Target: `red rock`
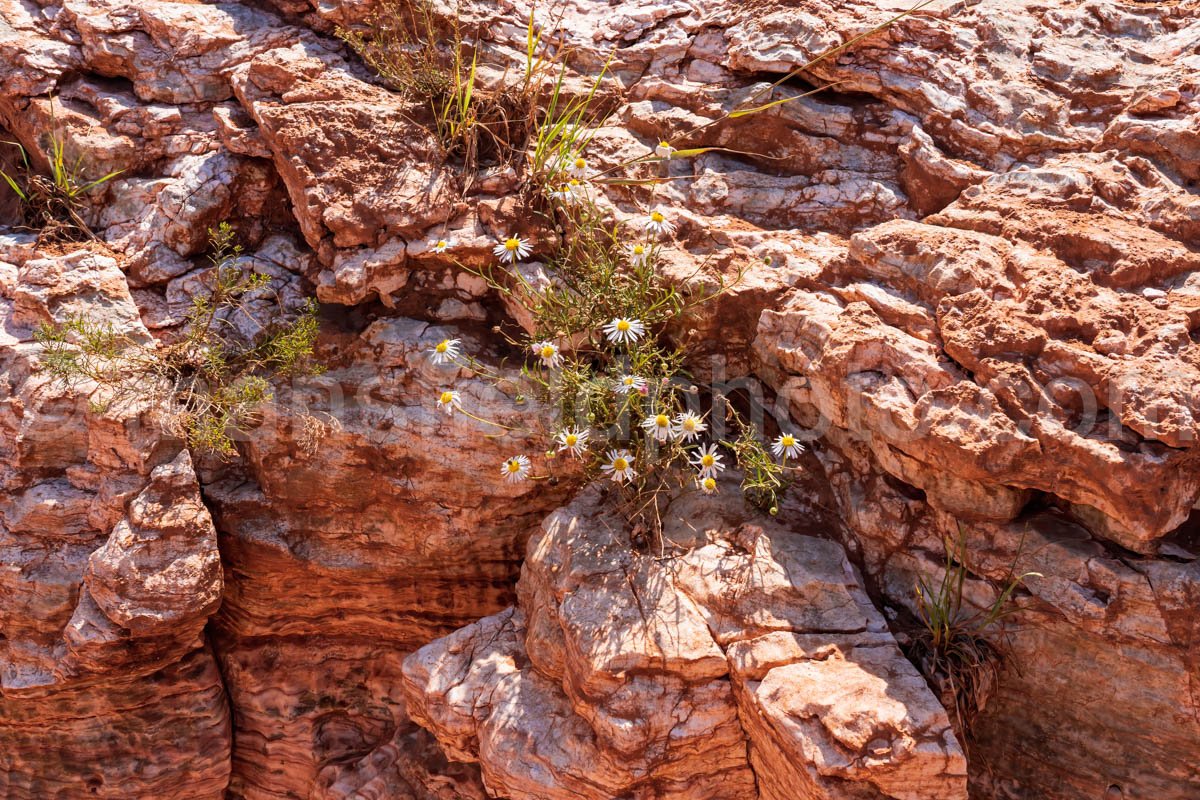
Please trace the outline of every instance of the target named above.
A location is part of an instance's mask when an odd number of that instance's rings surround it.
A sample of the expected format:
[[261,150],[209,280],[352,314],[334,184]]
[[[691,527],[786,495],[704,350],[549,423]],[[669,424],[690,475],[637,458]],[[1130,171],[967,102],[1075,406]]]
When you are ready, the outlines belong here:
[[[809,474],[784,505],[829,510],[800,534],[769,525],[754,539],[727,499],[711,537],[665,565],[588,531],[538,538],[510,612],[527,536],[576,491],[571,485],[499,486],[496,464],[514,448],[541,453],[543,438],[486,439],[487,426],[437,416],[428,396],[452,378],[475,408],[509,422],[539,413],[491,392],[477,376],[428,372],[417,355],[442,336],[460,336],[495,364],[487,328],[532,320],[467,270],[490,266],[493,237],[520,229],[548,259],[560,236],[521,192],[520,159],[463,177],[415,119],[420,106],[384,89],[332,33],[367,20],[372,3],[305,0],[240,3],[0,0],[0,124],[44,170],[54,127],[87,178],[124,170],[88,196],[80,211],[107,246],[36,248],[31,237],[0,232],[0,795],[104,797],[237,798],[483,798],[483,779],[515,797],[963,797],[964,763],[935,694],[900,655],[873,602],[901,626],[918,575],[936,575],[961,522],[971,553],[970,603],[988,604],[1013,567],[1035,570],[1018,593],[1009,660],[972,732],[971,795],[989,799],[1195,798],[1197,656],[1195,538],[1200,216],[1197,209],[1196,3],[942,1],[765,92],[810,58],[908,8],[908,3],[579,2],[537,22],[569,61],[564,92],[578,98],[607,64],[598,102],[611,113],[586,149],[598,169],[643,156],[659,141],[726,148],[645,168],[680,228],[665,250],[662,271],[692,297],[747,268],[743,281],[670,328],[698,382],[767,383],[766,407],[822,433]],[[263,274],[287,309],[318,296],[326,377],[283,387],[233,464],[191,463],[141,405],[96,414],[87,387],[56,388],[38,370],[34,325],[93,313],[144,344],[174,336],[206,273],[207,227],[230,218],[247,248],[236,266]],[[463,2],[457,9],[481,60],[481,87],[524,70],[528,5]],[[611,185],[596,194],[605,211],[634,225],[646,210],[646,187]],[[793,97],[755,116],[725,116],[734,107]],[[537,282],[555,280],[549,260],[521,266]],[[428,246],[447,232],[458,242],[451,260]],[[645,620],[634,599],[672,614]],[[737,584],[749,561],[767,569]]]
[[739,514],[740,500],[679,499],[667,509],[666,557],[635,553],[625,524],[604,508],[602,494],[594,487],[548,518],[540,535],[531,540],[519,587],[520,607],[486,618],[419,650],[404,662],[405,689],[413,718],[432,731],[452,758],[478,762],[491,793],[511,798],[640,796],[669,798],[820,797],[965,798],[965,762],[942,708],[897,648],[836,544],[791,533],[773,523]]
[[5,390],[0,407],[0,482],[6,493],[0,505],[1,585],[5,599],[0,616],[0,744],[5,752],[0,789],[15,800],[57,796],[222,798],[229,779],[229,710],[222,681],[202,630],[221,599],[222,578],[213,523],[202,502],[190,456],[154,426],[150,402],[140,399],[99,410],[89,407],[89,395],[101,396],[94,385],[61,386],[36,369],[41,347],[32,341],[33,326],[84,314],[136,340],[149,341],[115,260],[88,246],[55,256],[7,241],[0,280],[0,372]]

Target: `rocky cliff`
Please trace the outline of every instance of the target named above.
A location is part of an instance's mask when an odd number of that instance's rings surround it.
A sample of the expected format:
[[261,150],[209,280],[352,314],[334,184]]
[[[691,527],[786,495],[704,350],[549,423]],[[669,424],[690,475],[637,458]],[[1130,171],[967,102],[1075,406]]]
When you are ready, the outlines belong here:
[[[501,482],[497,467],[514,453],[546,450],[521,421],[551,415],[541,400],[498,389],[521,365],[497,331],[530,324],[512,297],[479,276],[496,238],[521,231],[534,241],[525,279],[535,285],[561,233],[532,211],[523,173],[511,163],[478,163],[468,176],[419,114],[344,41],[378,20],[373,0],[265,0],[219,3],[112,0],[0,0],[0,118],[5,173],[51,169],[57,143],[89,180],[115,171],[79,207],[91,235],[64,244],[26,227],[15,195],[0,199],[0,790],[11,800],[96,797],[129,800],[732,798],[852,800],[1191,800],[1200,794],[1200,337],[1200,4],[1194,0],[938,0],[861,39],[909,7],[893,0],[580,0],[446,5],[479,53],[481,87],[501,86],[526,63],[529,19],[565,65],[563,84],[578,97],[602,74],[587,159],[598,172],[671,143],[681,154],[657,164],[656,199],[675,219],[660,269],[680,287],[731,279],[728,291],[663,334],[686,350],[688,373],[711,394],[749,392],[767,412],[767,428],[806,430],[801,473],[770,515],[748,507],[732,484],[668,498],[655,541],[613,509],[609,488],[576,480]],[[208,229],[229,220],[245,247],[236,262],[285,304],[320,302],[319,375],[281,381],[226,459],[191,451],[146,394],[109,399],[95,382],[51,379],[42,329],[84,316],[149,349],[176,337],[210,274]],[[1006,603],[968,719],[945,675],[921,658],[917,585],[959,574],[967,607]],[[641,187],[615,181],[596,189],[616,220],[642,214]],[[432,369],[427,352],[455,338],[478,359],[470,368]],[[449,376],[476,416],[443,413],[433,403]],[[731,110],[788,99],[751,115]]]

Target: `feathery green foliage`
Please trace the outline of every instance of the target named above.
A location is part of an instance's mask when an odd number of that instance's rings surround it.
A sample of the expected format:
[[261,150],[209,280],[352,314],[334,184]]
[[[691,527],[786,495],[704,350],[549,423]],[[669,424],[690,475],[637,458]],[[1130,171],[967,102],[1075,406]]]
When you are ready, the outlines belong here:
[[[198,451],[228,457],[236,454],[232,433],[246,430],[256,420],[259,407],[272,399],[271,378],[319,373],[312,357],[319,324],[316,303],[311,301],[297,313],[287,313],[270,294],[268,275],[246,271],[237,261],[242,252],[231,227],[224,223],[210,231],[212,249],[207,291],[195,295],[179,338],[169,343],[145,343],[115,332],[110,324],[76,316],[58,325],[41,325],[35,337],[42,346],[41,363],[44,370],[63,382],[89,381],[99,385],[98,412],[113,403],[151,398],[160,406],[167,427]],[[236,324],[240,318],[258,332],[248,335]]]

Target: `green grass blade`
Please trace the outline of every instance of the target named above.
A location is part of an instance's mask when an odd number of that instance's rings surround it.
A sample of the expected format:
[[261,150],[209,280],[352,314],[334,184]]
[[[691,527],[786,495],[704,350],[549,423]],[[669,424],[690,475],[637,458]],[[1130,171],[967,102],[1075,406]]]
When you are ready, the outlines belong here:
[[24,202],[28,202],[30,197],[22,190],[12,177],[0,169],[0,175],[11,189]]
[[82,193],[87,191],[116,177],[124,172],[124,169],[113,171],[97,179],[90,182],[83,186],[78,188],[74,193]]
[[837,81],[826,86],[819,87],[797,95],[778,99],[762,105],[746,109],[740,109],[733,111],[728,114],[728,118],[738,118],[755,114],[792,101],[810,96],[844,82],[842,81]]

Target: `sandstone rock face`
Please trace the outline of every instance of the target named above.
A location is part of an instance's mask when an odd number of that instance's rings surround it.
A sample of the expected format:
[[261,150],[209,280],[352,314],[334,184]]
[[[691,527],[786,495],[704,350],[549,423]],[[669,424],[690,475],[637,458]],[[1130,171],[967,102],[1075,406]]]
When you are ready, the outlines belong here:
[[[378,320],[356,335],[347,334],[325,374],[278,394],[278,406],[244,444],[244,464],[205,487],[221,533],[221,550],[228,577],[222,608],[216,620],[218,648],[237,717],[234,790],[248,799],[301,796],[349,757],[362,757],[366,767],[397,737],[414,734],[399,687],[402,657],[429,639],[505,607],[526,535],[562,496],[561,490],[498,482],[499,464],[515,450],[531,451],[534,441],[491,440],[496,424],[522,427],[545,413],[531,400],[520,404],[463,369],[431,365],[427,354],[442,338],[461,338],[467,352],[484,353],[486,340],[453,328],[395,317]],[[456,385],[467,413],[448,415],[433,405],[438,393]],[[324,426],[311,447],[307,425]]]
[[[979,733],[987,765],[979,780],[996,797],[1023,797],[1032,792],[1084,797],[1109,790],[1177,798],[1196,793],[1198,777],[1188,765],[1197,737],[1194,694],[1196,643],[1190,633],[1179,633],[1178,598],[1196,592],[1198,576],[1189,520],[1200,492],[1195,423],[1199,353],[1193,340],[1196,197],[1140,156],[1083,153],[1060,156],[989,178],[922,222],[893,221],[856,234],[809,290],[795,292],[759,318],[756,367],[793,411],[832,446],[823,456],[853,543],[862,549],[865,569],[898,605],[911,605],[914,579],[934,567],[946,536],[954,541],[965,524],[982,576],[1001,583],[1009,569],[1037,571],[1011,637],[1014,661],[1055,667],[1005,676]],[[1121,711],[1148,721],[1126,737],[1123,757],[1100,756],[1107,746],[1075,739],[1043,743],[1048,717],[1079,731],[1119,724],[1101,721],[1088,699],[1098,687]],[[1126,679],[1084,678],[1110,658],[1109,677],[1129,658],[1145,666],[1132,696]],[[1148,775],[1138,754],[1153,752],[1158,766]],[[1082,768],[1081,751],[1105,764]],[[1028,762],[1033,741],[1040,741],[1036,762]],[[1086,679],[1088,698],[1074,694]],[[980,586],[981,603],[995,597]]]
[[[519,359],[497,336],[531,320],[472,271],[491,266],[494,237],[522,231],[545,259],[560,236],[527,200],[519,160],[468,174],[445,158],[420,102],[389,91],[334,33],[366,22],[380,5],[366,0],[141,3],[124,0],[0,0],[0,126],[43,171],[58,137],[87,180],[120,170],[79,207],[99,241],[47,247],[26,232],[0,231],[0,794],[14,798],[321,798],[871,798],[998,800],[1191,799],[1200,795],[1200,545],[1196,537],[1200,295],[1200,5],[1180,2],[941,0],[793,76],[794,69],[910,7],[894,0],[580,1],[532,12],[545,38],[567,61],[565,93],[580,97],[607,66],[597,97],[607,112],[586,150],[597,171],[644,155],[658,142],[723,149],[645,166],[678,228],[659,265],[687,296],[741,272],[741,281],[670,329],[697,383],[762,399],[780,426],[812,430],[810,473],[786,496],[779,523],[749,517],[731,496],[674,500],[664,557],[640,551],[602,498],[565,480],[508,486],[497,479],[499,461],[520,450],[541,461],[548,410],[465,369],[433,368],[423,352],[446,337],[514,380]],[[35,326],[82,314],[142,343],[173,338],[210,271],[208,228],[229,219],[246,247],[235,266],[268,277],[268,295],[290,310],[320,300],[323,375],[282,385],[231,463],[197,458],[161,432],[150,402],[100,406],[93,385],[56,386],[42,369]],[[967,601],[985,607],[1013,573],[1025,573],[1003,638],[1007,661],[967,739],[952,732],[937,676],[928,685],[897,647],[911,643],[914,583],[943,567],[946,542],[963,535],[970,555]],[[480,87],[523,74],[530,3],[436,5],[443,23],[457,13],[480,56]],[[645,186],[615,184],[596,189],[599,206],[623,222],[645,215]],[[473,415],[520,431],[434,410],[433,396],[453,384]],[[520,274],[534,286],[553,278],[534,260]],[[19,170],[19,152],[2,144],[0,169]],[[0,185],[2,225],[20,210]],[[430,245],[446,235],[456,241],[453,259]],[[754,116],[726,112],[787,99]]]
[[511,798],[643,797],[770,798],[965,798],[966,763],[944,712],[910,663],[904,659],[836,543],[793,533],[774,523],[739,519],[744,514],[722,501],[679,500],[667,510],[679,522],[664,537],[681,551],[662,558],[634,552],[627,525],[606,507],[595,487],[546,519],[540,534],[531,539],[518,590],[521,604],[426,646],[405,660],[404,675],[410,715],[436,735],[450,756],[480,762],[489,792]]
[[[1193,448],[1197,407],[1191,389],[1200,377],[1198,353],[1188,334],[1190,301],[1160,310],[1143,293],[1116,292],[1075,271],[1064,262],[1008,239],[919,223],[895,222],[853,236],[837,296],[799,293],[779,310],[764,311],[756,344],[766,369],[787,373],[813,377],[789,394],[791,402],[812,404],[833,427],[871,430],[871,445],[893,475],[928,492],[932,503],[962,516],[1010,520],[1020,513],[1030,488],[1051,493],[1104,519],[1111,538],[1132,549],[1141,550],[1185,521],[1200,492]],[[922,314],[931,331],[905,331],[908,318]],[[955,205],[937,219],[958,220]]]
[[116,261],[97,247],[56,255],[38,251],[29,239],[7,236],[0,257],[0,379],[5,387],[0,412],[0,478],[5,500],[0,505],[4,603],[0,649],[0,736],[5,754],[0,782],[5,797],[34,798],[57,796],[222,798],[229,775],[230,723],[225,691],[203,629],[219,604],[223,586],[215,529],[201,498],[190,455],[156,429],[147,404],[114,404],[102,412],[88,405],[96,386],[62,386],[37,370],[42,346],[33,341],[33,327],[89,312],[132,339],[149,340]]
[[[236,96],[259,127],[262,137],[287,185],[301,230],[314,251],[329,253],[333,248],[374,247],[373,255],[393,278],[404,275],[404,239],[394,240],[390,249],[381,248],[393,237],[409,237],[449,218],[452,209],[449,169],[438,164],[440,148],[433,137],[391,93],[350,76],[346,67],[307,55],[300,46],[263,53],[233,73]],[[353,304],[367,298],[367,288],[385,296],[400,286],[350,279],[348,269],[335,269],[333,287],[322,287],[321,299]],[[345,158],[350,143],[357,157]]]
[[[1195,661],[1194,615],[1181,609],[1195,593],[1200,572],[1186,550],[1171,558],[1143,559],[1094,539],[1084,527],[1056,510],[1042,509],[1011,523],[974,523],[964,528],[977,577],[966,592],[976,605],[989,603],[1012,569],[1042,573],[1023,580],[1029,595],[1019,598],[1007,642],[1011,662],[1023,668],[1005,671],[975,728],[971,759],[983,762],[973,788],[985,797],[1089,797],[1117,786],[1124,795],[1187,798],[1195,793],[1194,745],[1200,733],[1194,712]],[[857,466],[837,453],[829,457],[827,466],[856,544],[862,548],[865,567],[898,606],[911,605],[915,576],[937,571],[944,537],[959,535],[955,518],[896,488],[859,453]],[[1080,736],[1080,732],[1124,725],[1123,747],[1116,751],[1099,736]],[[868,507],[858,500],[865,492],[878,500]],[[1076,732],[1071,738],[1056,732],[1065,729]],[[1128,671],[1136,663],[1136,680]],[[1137,723],[1128,716],[1136,708]]]

